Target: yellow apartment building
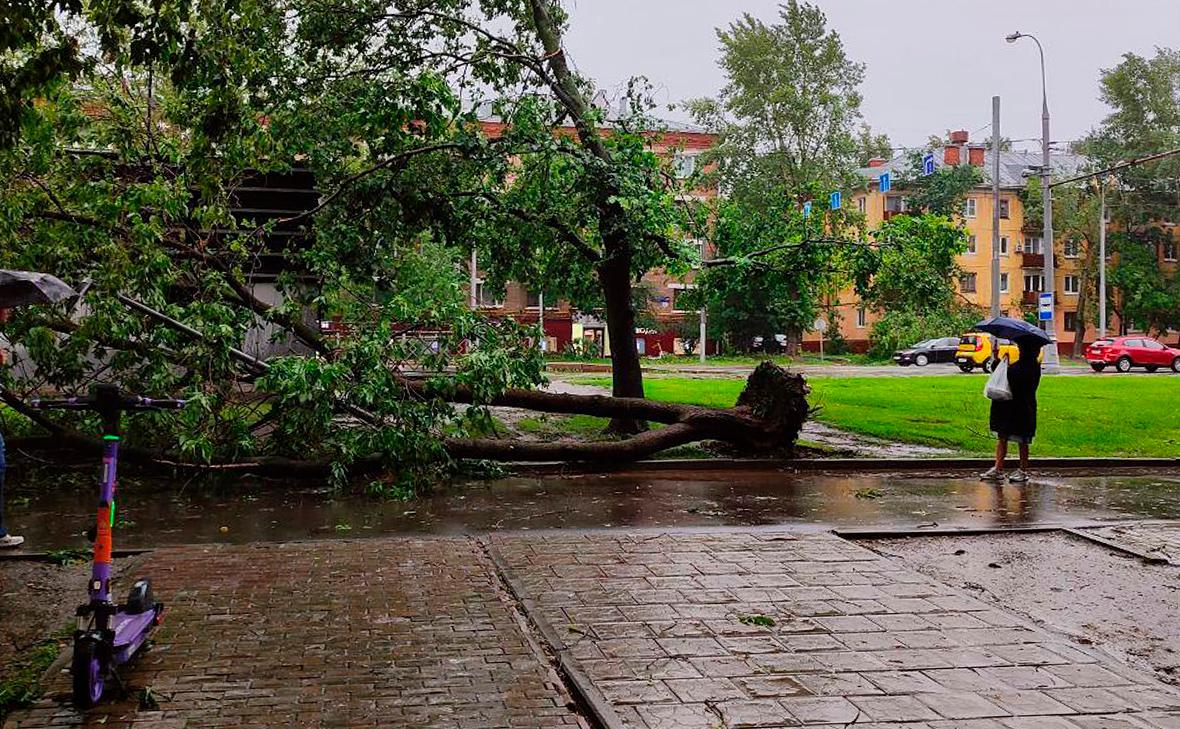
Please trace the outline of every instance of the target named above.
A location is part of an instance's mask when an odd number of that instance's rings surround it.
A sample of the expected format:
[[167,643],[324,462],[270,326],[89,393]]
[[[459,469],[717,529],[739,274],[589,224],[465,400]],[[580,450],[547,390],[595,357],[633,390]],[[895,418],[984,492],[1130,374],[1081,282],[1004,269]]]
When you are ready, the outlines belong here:
[[[1044,272],[1046,249],[1043,244],[1039,221],[1027,227],[1020,195],[1027,182],[1025,171],[1041,163],[1040,152],[1009,151],[1000,153],[1000,287],[998,293],[1002,313],[1020,318],[1026,310],[1035,310],[1039,293],[1045,289]],[[971,143],[967,131],[952,132],[946,146],[934,152],[936,168],[968,164],[981,167],[983,182],[969,193],[958,216],[968,233],[968,249],[958,260],[962,273],[957,287],[965,300],[988,311],[993,297],[991,274],[993,234],[992,152],[986,145]],[[866,187],[846,195],[846,203],[864,214],[869,229],[896,215],[906,214],[905,191],[895,187],[911,162],[906,154],[889,160],[875,159],[859,172],[866,180]],[[1056,326],[1060,350],[1067,353],[1072,347],[1080,281],[1078,276],[1080,245],[1060,237],[1056,242]],[[861,306],[852,288],[843,291],[835,305],[839,315],[838,329],[853,351],[863,351],[869,347],[869,333],[876,316]],[[1079,155],[1059,152],[1050,159],[1056,177],[1067,176],[1078,171],[1086,161]],[[879,175],[892,172],[893,187],[886,193],[879,192]],[[810,332],[804,339],[807,349],[818,348],[819,332]]]

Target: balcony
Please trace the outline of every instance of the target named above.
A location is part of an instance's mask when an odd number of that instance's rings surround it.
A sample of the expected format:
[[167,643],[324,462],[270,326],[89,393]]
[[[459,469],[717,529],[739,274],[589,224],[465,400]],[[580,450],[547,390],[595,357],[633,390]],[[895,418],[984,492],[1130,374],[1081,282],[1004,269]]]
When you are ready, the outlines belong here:
[[1021,253],[1022,263],[1022,268],[1043,268],[1045,264],[1045,256],[1041,253]]
[[1040,292],[1036,291],[1023,291],[1021,297],[1021,304],[1027,306],[1033,306],[1038,305]]

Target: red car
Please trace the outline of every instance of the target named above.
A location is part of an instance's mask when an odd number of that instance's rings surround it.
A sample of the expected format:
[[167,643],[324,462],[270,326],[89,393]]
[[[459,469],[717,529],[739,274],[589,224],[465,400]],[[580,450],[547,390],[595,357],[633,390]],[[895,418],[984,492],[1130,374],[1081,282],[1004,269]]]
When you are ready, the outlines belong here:
[[1095,341],[1085,349],[1085,356],[1091,367],[1096,371],[1102,371],[1107,365],[1114,365],[1119,372],[1128,372],[1133,367],[1143,367],[1149,372],[1153,372],[1162,367],[1169,367],[1175,372],[1180,373],[1180,349],[1169,347],[1149,337],[1136,335],[1130,335]]

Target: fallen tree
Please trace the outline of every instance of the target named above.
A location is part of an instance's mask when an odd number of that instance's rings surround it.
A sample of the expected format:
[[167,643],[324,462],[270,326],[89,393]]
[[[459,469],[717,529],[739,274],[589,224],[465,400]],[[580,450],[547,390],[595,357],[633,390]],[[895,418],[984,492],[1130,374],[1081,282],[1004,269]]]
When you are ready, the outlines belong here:
[[[609,466],[639,460],[680,445],[707,440],[722,441],[741,453],[790,455],[809,410],[806,397],[809,391],[802,375],[791,373],[770,362],[764,362],[750,375],[735,407],[725,409],[607,396],[548,393],[540,390],[508,389],[491,401],[487,406],[522,408],[542,412],[634,419],[663,425],[624,439],[601,442],[533,442],[510,439],[474,438],[441,438],[442,447],[451,458],[509,462],[566,461]],[[331,472],[332,462],[276,456],[202,462],[187,460],[174,451],[124,444],[122,454],[127,461],[192,471],[209,472],[246,472],[277,476],[324,476]],[[101,451],[102,442],[36,410],[9,389],[0,389],[0,400],[50,434],[50,438],[35,441],[46,447]],[[477,400],[470,388],[458,387],[446,392],[436,386],[405,381],[407,396],[434,398],[456,404],[474,404]],[[354,460],[355,472],[371,473],[382,469],[382,455],[369,453]]]

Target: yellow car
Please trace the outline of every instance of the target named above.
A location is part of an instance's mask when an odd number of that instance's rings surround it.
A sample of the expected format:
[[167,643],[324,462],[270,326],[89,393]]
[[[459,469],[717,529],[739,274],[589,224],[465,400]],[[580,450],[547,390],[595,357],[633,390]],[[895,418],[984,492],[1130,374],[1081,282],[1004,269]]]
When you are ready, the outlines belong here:
[[[961,336],[959,345],[955,355],[955,362],[961,371],[968,373],[977,367],[982,368],[984,372],[991,372],[993,366],[992,335],[975,332],[970,332]],[[1019,351],[1016,345],[1007,339],[999,339],[999,354],[1000,358],[1007,356],[1010,364],[1016,362],[1019,358]]]

